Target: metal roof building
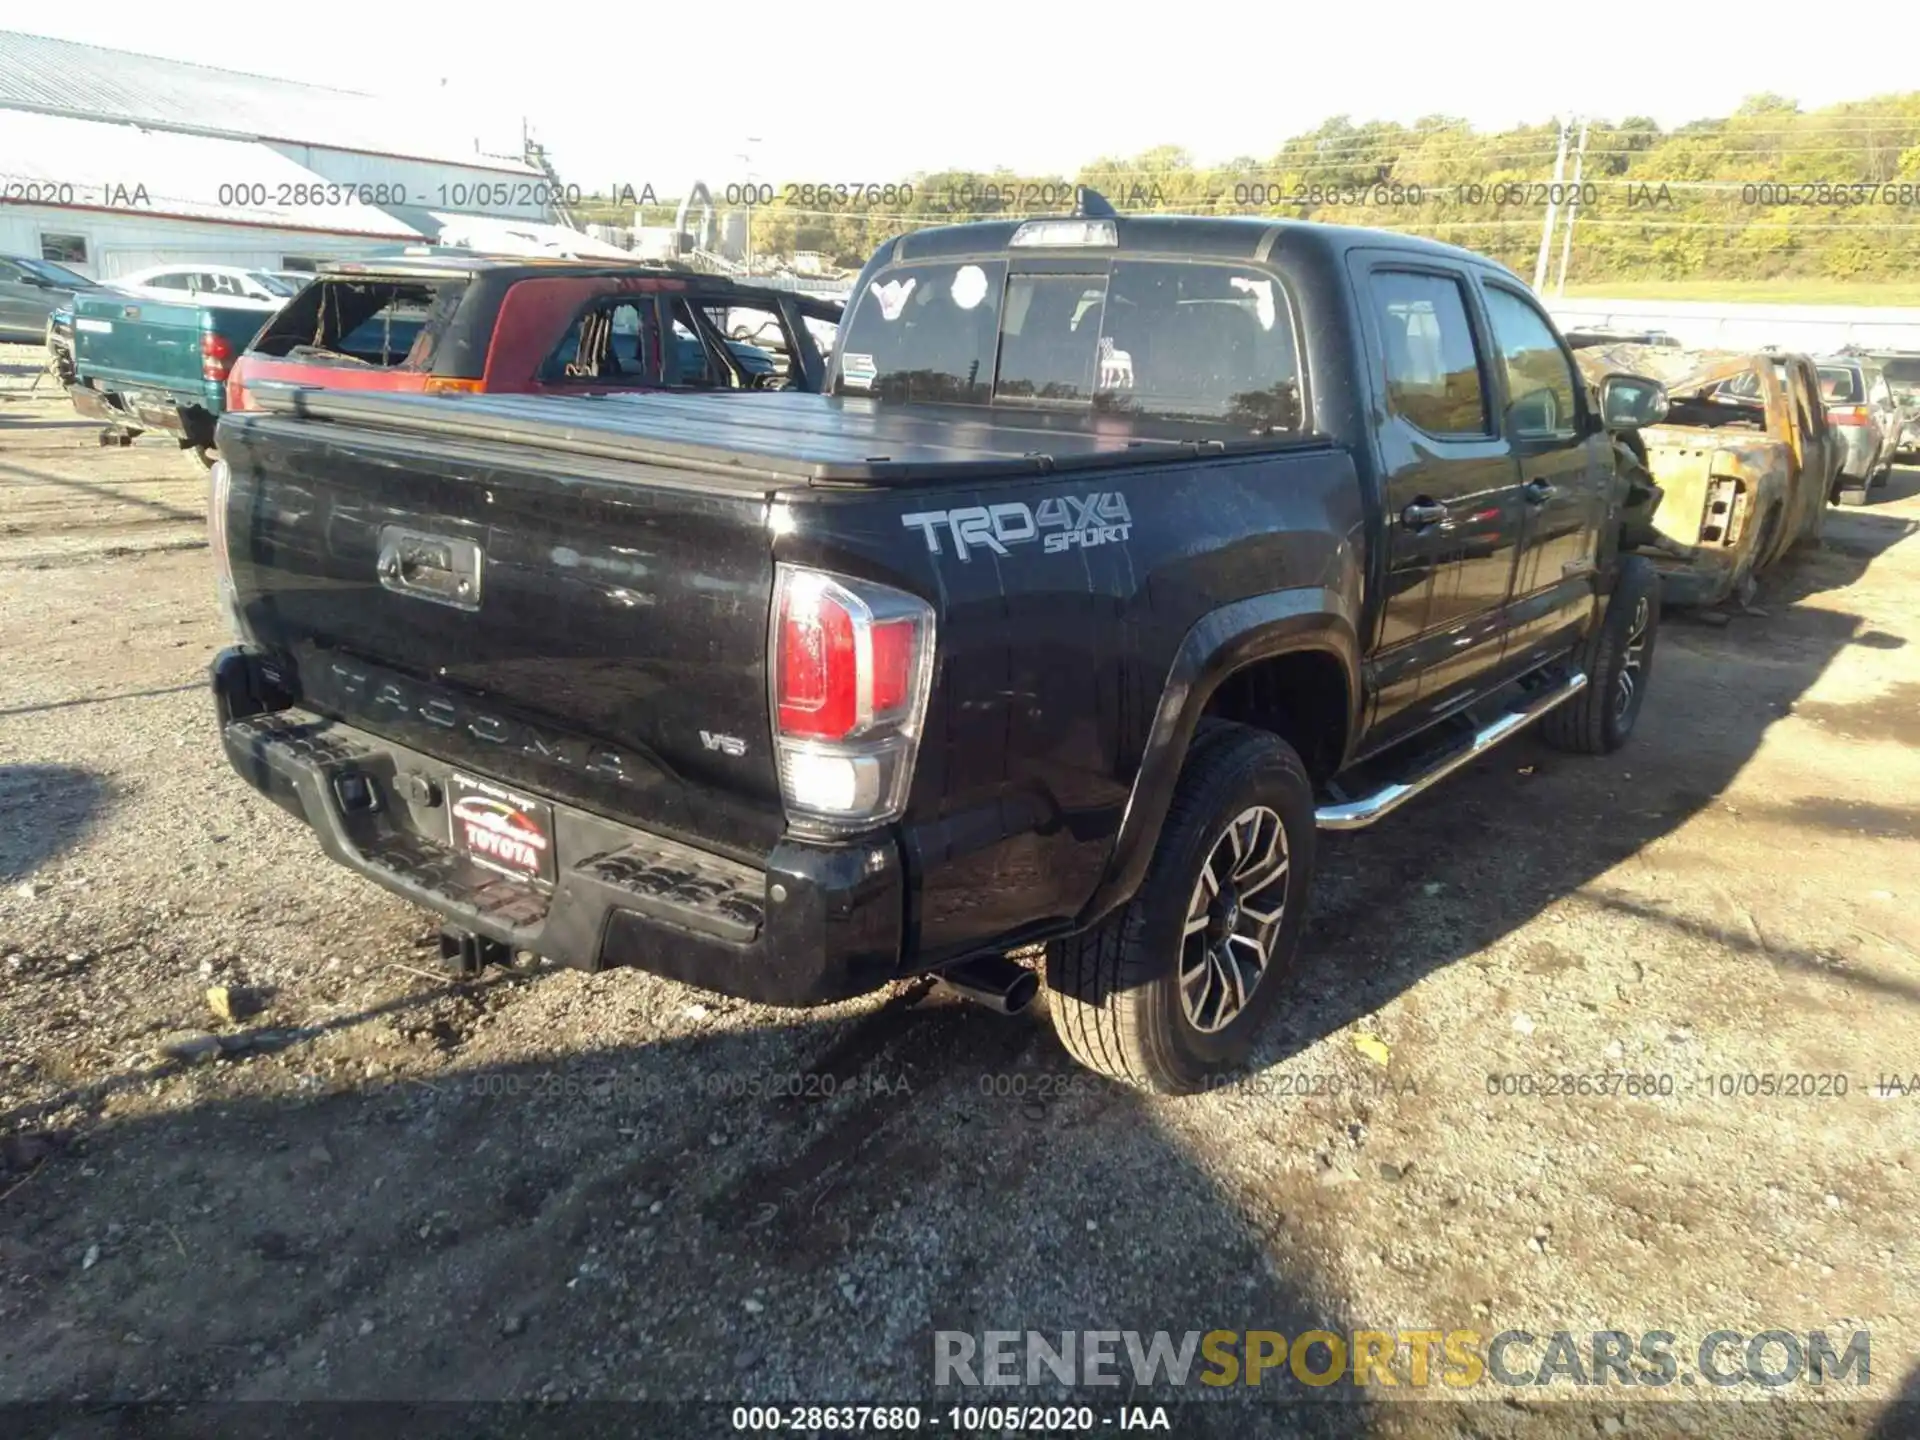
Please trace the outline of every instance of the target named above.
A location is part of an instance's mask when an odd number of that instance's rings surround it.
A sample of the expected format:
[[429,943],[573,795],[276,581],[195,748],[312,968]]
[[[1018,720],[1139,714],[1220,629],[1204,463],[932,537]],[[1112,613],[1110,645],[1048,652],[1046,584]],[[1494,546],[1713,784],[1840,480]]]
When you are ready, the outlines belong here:
[[412,115],[394,98],[262,76],[14,32],[0,31],[0,108],[125,123],[178,132],[285,143],[449,163],[531,177],[539,174],[519,156],[489,156],[479,151],[477,132],[465,132],[422,106]]
[[465,130],[444,108],[0,30],[0,253],[38,255],[108,280],[155,263],[196,260],[281,269],[370,253],[400,243],[455,243],[462,234],[497,235],[530,254],[622,254],[560,223],[551,176],[521,156],[486,153],[477,140],[484,117]]

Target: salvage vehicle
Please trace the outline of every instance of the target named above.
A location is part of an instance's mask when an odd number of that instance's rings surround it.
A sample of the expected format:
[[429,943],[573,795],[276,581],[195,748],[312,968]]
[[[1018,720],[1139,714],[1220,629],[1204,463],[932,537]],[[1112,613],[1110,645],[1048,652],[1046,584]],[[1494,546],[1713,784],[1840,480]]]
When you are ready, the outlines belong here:
[[[229,385],[229,409],[250,409],[252,387],[271,384],[404,393],[527,393],[582,394],[652,389],[820,389],[826,365],[808,324],[838,321],[841,305],[658,264],[509,259],[468,256],[405,256],[329,265],[263,330],[234,368]],[[756,343],[732,339],[725,328],[753,323]]]
[[126,445],[147,429],[167,432],[204,464],[212,464],[216,422],[224,409],[229,366],[279,304],[235,297],[168,302],[105,288],[77,296],[71,309],[72,377],[65,386],[78,414],[102,421],[101,445]]
[[1841,355],[1818,360],[1821,395],[1829,420],[1845,443],[1835,498],[1844,505],[1865,505],[1868,490],[1887,484],[1907,419],[1894,397],[1884,373],[1876,362],[1858,355]]
[[1603,755],[1627,742],[1642,711],[1658,631],[1660,576],[1617,544],[1620,489],[1604,415],[1658,412],[1657,383],[1614,375],[1593,405],[1571,354],[1523,282],[1482,255],[1397,233],[1252,218],[1118,217],[1093,197],[1081,217],[962,224],[889,239],[861,273],[822,394],[460,398],[281,389],[222,419],[211,514],[220,596],[238,640],[211,667],[220,736],[235,771],[307,826],[328,857],[440,914],[449,964],[632,965],[779,1006],[823,1003],[927,972],[1002,1012],[1026,1006],[1039,978],[1017,958],[1041,948],[1050,1010],[1067,1051],[1095,1071],[1167,1092],[1194,1091],[1242,1063],[1293,967],[1321,831],[1367,827],[1530,723],[1557,749]]
[[65,267],[33,257],[0,255],[0,342],[33,343],[48,334],[52,313],[70,305],[75,294],[98,290],[96,282]]
[[1590,378],[1622,372],[1658,380],[1667,388],[1668,408],[1664,419],[1636,431],[1649,470],[1663,497],[1641,546],[1661,571],[1664,598],[1673,605],[1712,606],[1731,598],[1750,601],[1759,574],[1801,541],[1819,536],[1841,454],[1841,441],[1824,416],[1815,364],[1805,355],[1776,352],[1706,352],[1630,344],[1582,348],[1575,355]]
[[1862,356],[1880,367],[1892,396],[1902,415],[1902,431],[1895,448],[1895,458],[1906,458],[1920,451],[1920,351],[1847,347],[1841,353],[1848,356]]

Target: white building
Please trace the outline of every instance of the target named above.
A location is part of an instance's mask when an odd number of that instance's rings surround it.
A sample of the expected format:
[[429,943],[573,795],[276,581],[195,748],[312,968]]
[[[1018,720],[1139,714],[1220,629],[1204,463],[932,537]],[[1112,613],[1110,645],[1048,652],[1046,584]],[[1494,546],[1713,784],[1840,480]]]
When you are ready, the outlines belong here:
[[[360,257],[405,245],[442,244],[540,254],[623,255],[557,222],[566,199],[545,173],[519,156],[484,152],[476,136],[423,105],[412,115],[402,101],[0,30],[0,254],[38,255],[104,280],[158,263],[193,260],[275,269],[306,269],[321,259]],[[493,148],[505,149],[518,137],[497,137]]]

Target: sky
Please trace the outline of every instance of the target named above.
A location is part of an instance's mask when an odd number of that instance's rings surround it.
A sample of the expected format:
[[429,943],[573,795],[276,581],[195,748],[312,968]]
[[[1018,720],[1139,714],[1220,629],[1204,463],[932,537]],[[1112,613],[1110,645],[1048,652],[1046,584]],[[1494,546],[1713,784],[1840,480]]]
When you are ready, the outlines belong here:
[[1185,0],[1175,7],[1072,7],[976,0],[963,6],[849,7],[844,24],[822,24],[820,7],[603,6],[541,10],[336,2],[319,11],[273,6],[221,12],[219,24],[157,24],[151,1],[98,0],[66,11],[42,7],[9,23],[34,33],[386,95],[412,90],[476,120],[490,142],[517,150],[522,117],[553,155],[564,178],[591,191],[620,183],[676,196],[689,181],[876,184],[943,167],[1071,174],[1083,161],[1175,143],[1204,163],[1272,154],[1284,139],[1334,115],[1408,122],[1440,112],[1490,130],[1579,112],[1605,119],[1648,114],[1666,126],[1729,112],[1747,95],[1772,90],[1812,107],[1920,87],[1910,44],[1845,46],[1790,43],[1784,17],[1728,26],[1723,8],[1623,6],[1601,21],[1586,7],[1491,0],[1473,7],[1388,3],[1292,7]]

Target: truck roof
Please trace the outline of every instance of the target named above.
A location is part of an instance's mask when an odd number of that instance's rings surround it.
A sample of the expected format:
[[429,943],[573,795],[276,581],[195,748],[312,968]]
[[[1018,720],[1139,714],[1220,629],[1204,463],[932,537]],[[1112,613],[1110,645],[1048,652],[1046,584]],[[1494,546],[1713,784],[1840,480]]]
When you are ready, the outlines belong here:
[[[1118,244],[1086,247],[1103,254],[1172,255],[1261,261],[1282,249],[1315,252],[1334,259],[1354,248],[1388,248],[1507,269],[1490,257],[1450,244],[1407,233],[1324,222],[1237,216],[1123,215],[1113,219]],[[895,262],[1007,252],[1019,227],[1032,221],[1067,220],[1071,217],[1035,216],[998,221],[976,222],[917,230],[894,239],[889,260]],[[1033,250],[1036,255],[1065,256],[1078,247],[1052,246]]]
[[318,275],[388,275],[428,278],[468,278],[482,274],[521,278],[559,274],[590,276],[638,274],[694,276],[704,273],[686,267],[655,261],[586,261],[562,258],[438,254],[434,255],[401,255],[322,263]]
[[752,277],[737,279],[667,262],[584,260],[536,257],[501,257],[482,255],[407,255],[325,263],[317,271],[315,279],[376,280],[455,280],[482,281],[497,295],[521,280],[559,276],[590,279],[606,277],[647,277],[684,280],[711,294],[735,295],[743,302],[788,298],[813,318],[835,318],[842,309],[842,302],[827,297],[756,284]]

